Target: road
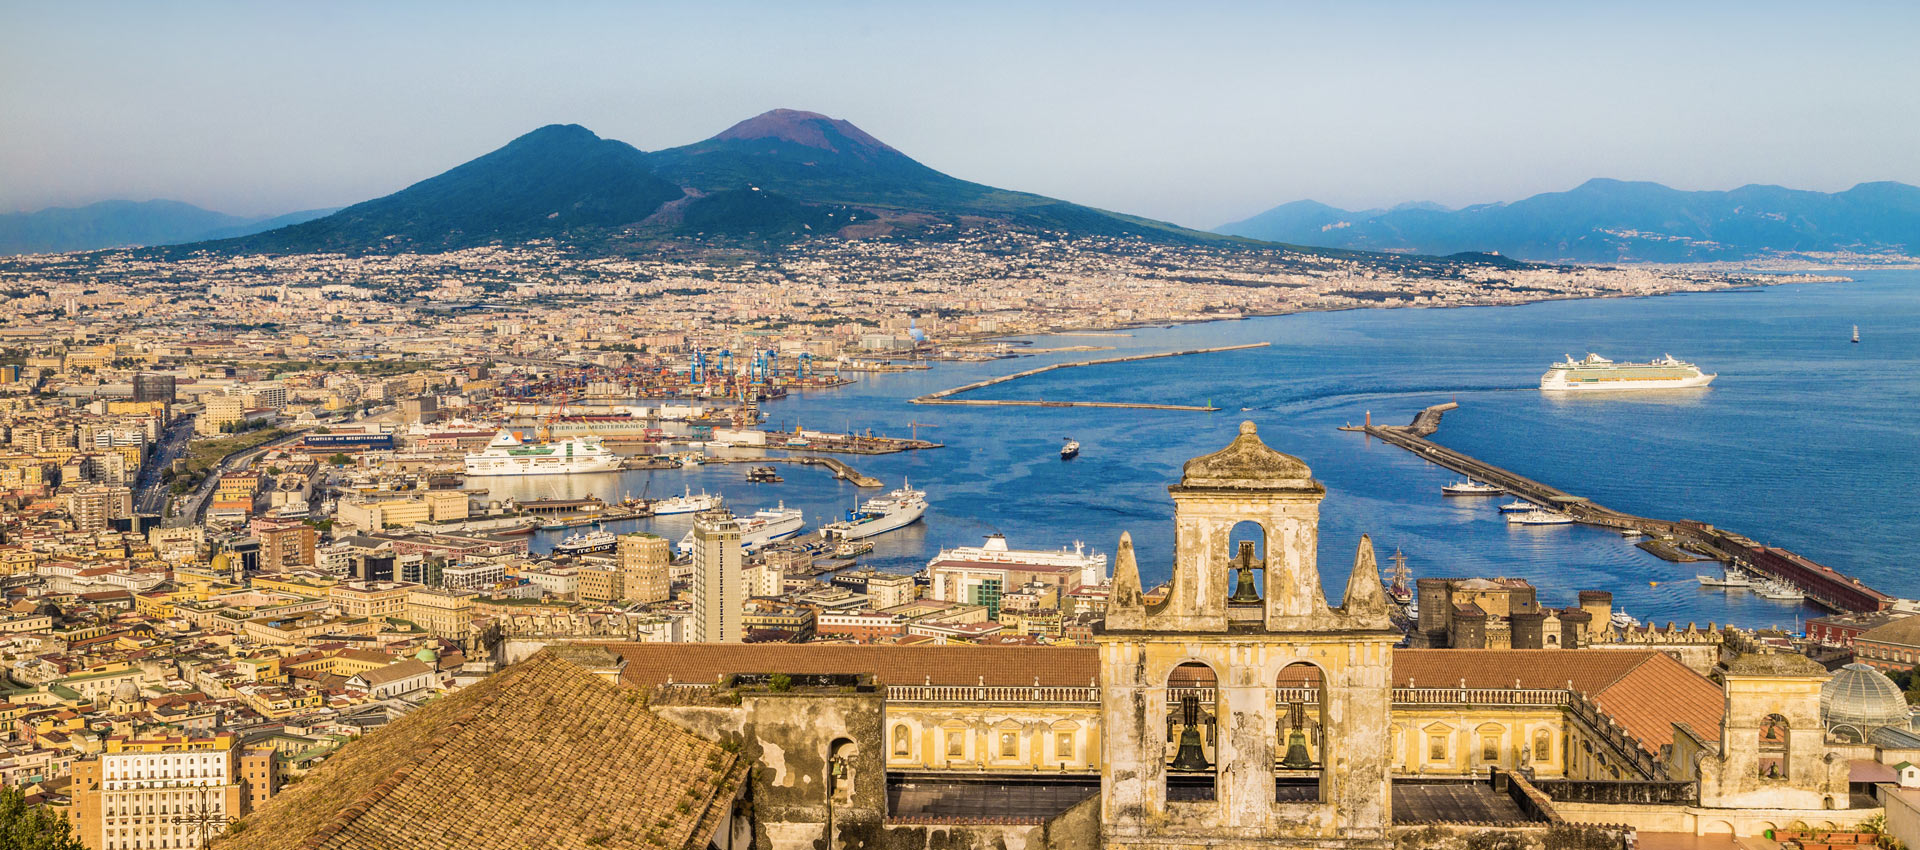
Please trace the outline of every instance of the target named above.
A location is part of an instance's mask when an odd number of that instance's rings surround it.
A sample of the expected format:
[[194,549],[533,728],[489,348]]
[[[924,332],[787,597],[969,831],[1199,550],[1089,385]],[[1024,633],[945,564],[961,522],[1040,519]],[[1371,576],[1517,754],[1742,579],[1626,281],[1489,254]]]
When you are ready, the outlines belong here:
[[182,415],[164,429],[151,457],[143,468],[138,481],[135,514],[160,515],[164,513],[168,499],[168,487],[161,479],[174,460],[184,456],[192,434],[194,417]]

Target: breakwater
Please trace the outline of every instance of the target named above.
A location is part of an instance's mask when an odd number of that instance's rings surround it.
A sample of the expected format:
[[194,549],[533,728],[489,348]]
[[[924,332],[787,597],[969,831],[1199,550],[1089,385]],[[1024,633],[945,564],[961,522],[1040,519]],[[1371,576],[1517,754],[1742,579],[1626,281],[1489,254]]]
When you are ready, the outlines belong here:
[[1400,447],[1432,463],[1501,488],[1522,499],[1560,511],[1580,523],[1653,536],[1659,545],[1680,552],[1691,553],[1793,586],[1805,594],[1806,599],[1834,611],[1877,611],[1889,608],[1896,599],[1864,585],[1859,580],[1784,549],[1758,544],[1744,536],[1696,521],[1649,518],[1617,511],[1425,439],[1437,430],[1444,412],[1459,407],[1454,402],[1424,408],[1409,426],[1374,425],[1370,420],[1362,427],[1347,427]]
[[1015,406],[1046,407],[1088,407],[1194,411],[1209,412],[1221,409],[1211,405],[1194,405],[1092,401],[1019,400],[991,399],[959,399],[952,396],[1060,369],[1083,367],[1267,347],[1269,342],[1255,343],[1096,359],[1049,365],[941,390],[911,399],[914,404],[938,405]]

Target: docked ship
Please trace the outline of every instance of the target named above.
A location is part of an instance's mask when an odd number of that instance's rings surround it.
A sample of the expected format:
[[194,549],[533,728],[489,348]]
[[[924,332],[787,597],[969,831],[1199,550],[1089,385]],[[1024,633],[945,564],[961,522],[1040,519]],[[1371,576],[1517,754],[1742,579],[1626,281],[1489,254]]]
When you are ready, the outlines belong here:
[[[741,544],[744,551],[750,552],[770,543],[796,536],[804,527],[803,512],[799,509],[786,509],[782,501],[776,508],[759,510],[749,516],[736,518],[741,534]],[[695,536],[691,530],[680,541],[679,548],[682,553],[691,553]]]
[[697,495],[692,494],[688,486],[683,496],[666,498],[652,503],[651,507],[653,515],[657,516],[700,512],[721,506],[725,500],[718,494],[709,495],[705,491]]
[[[1015,550],[1010,548],[1004,536],[996,533],[986,537],[983,545],[944,548],[928,563],[927,572],[934,586],[935,598],[959,600],[960,595],[952,584],[960,574],[1003,573],[1027,580],[1046,574],[1062,574],[1071,579],[1063,583],[1069,587],[1104,585],[1108,583],[1108,557],[1102,553],[1089,553],[1082,542],[1076,540],[1072,549],[1044,550]],[[1017,581],[1011,586],[1016,586],[1025,581]]]
[[1540,389],[1547,391],[1597,391],[1671,389],[1705,387],[1716,378],[1717,374],[1705,374],[1696,365],[1673,358],[1669,355],[1644,363],[1617,363],[1590,352],[1583,360],[1575,361],[1569,354],[1566,360],[1555,364],[1541,378]]
[[1536,510],[1540,507],[1528,501],[1516,499],[1516,500],[1499,506],[1501,513],[1523,513]]
[[576,555],[607,551],[614,549],[617,542],[616,536],[610,532],[597,529],[587,533],[569,535],[553,548],[553,553],[557,555]]
[[1506,492],[1503,488],[1490,484],[1479,482],[1469,478],[1463,482],[1454,482],[1442,487],[1443,496],[1487,496],[1498,495]]
[[909,483],[885,495],[875,497],[847,513],[844,519],[824,526],[821,533],[827,540],[838,541],[863,539],[899,529],[918,521],[929,507],[924,492],[912,488]]
[[1570,524],[1575,521],[1567,514],[1537,508],[1526,512],[1506,514],[1507,522],[1513,525],[1559,525]]
[[622,458],[603,447],[600,437],[588,436],[572,438],[556,442],[534,443],[524,442],[506,430],[501,430],[485,449],[465,456],[465,469],[468,476],[509,476],[606,472],[620,470]]

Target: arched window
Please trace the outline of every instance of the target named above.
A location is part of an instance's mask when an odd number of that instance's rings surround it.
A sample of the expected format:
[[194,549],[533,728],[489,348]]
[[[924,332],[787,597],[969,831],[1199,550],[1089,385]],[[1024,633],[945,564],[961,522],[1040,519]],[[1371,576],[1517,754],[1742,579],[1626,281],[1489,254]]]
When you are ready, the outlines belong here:
[[900,757],[907,757],[911,755],[911,734],[908,726],[904,723],[895,725],[893,731],[893,755]]
[[1757,769],[1760,777],[1768,779],[1786,779],[1790,761],[1790,725],[1783,715],[1771,714],[1762,719],[1758,735],[1758,754]]
[[1217,676],[1209,665],[1199,662],[1186,662],[1170,671],[1166,686],[1166,733],[1164,755],[1166,762],[1166,792],[1169,800],[1214,800],[1214,778],[1218,762],[1216,744],[1216,702]]
[[1305,802],[1322,801],[1325,795],[1325,766],[1330,758],[1329,748],[1338,744],[1328,741],[1323,734],[1326,716],[1325,679],[1320,668],[1310,663],[1296,662],[1284,667],[1276,677],[1276,730],[1275,746],[1276,794],[1279,801]]
[[1230,603],[1252,604],[1261,602],[1266,551],[1266,531],[1260,523],[1249,520],[1244,520],[1235,524],[1229,531],[1228,545],[1225,556],[1230,573],[1228,586]]

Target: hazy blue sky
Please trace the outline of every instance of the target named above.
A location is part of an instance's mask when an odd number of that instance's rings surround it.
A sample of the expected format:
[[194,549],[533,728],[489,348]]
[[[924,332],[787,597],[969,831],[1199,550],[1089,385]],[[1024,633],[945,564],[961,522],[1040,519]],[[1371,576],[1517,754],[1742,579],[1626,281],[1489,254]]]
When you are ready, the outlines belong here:
[[1207,227],[1301,197],[1354,207],[1430,199],[1454,206],[1567,188],[1591,176],[1656,180],[1684,188],[1728,188],[1752,182],[1834,191],[1864,180],[1920,180],[1920,3],[1875,3],[1521,3],[905,3],[536,3],[0,2],[0,211],[119,198],[172,198],[248,215],[345,204],[387,193],[492,149],[541,124],[570,121],[649,150],[697,141],[770,107],[804,108],[847,119],[926,164],[962,178]]

